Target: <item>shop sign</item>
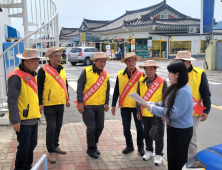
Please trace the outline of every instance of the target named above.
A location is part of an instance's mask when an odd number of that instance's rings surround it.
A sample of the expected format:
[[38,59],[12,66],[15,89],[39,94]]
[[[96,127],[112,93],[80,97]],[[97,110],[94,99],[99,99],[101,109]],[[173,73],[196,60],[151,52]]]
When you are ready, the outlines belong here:
[[174,36],[171,36],[171,42],[173,42],[174,38]]
[[148,58],[152,58],[152,40],[147,40],[148,54]]
[[152,40],[160,40],[160,36],[154,36],[153,35]]
[[129,39],[132,39],[132,34],[129,34]]
[[135,52],[135,38],[131,40],[131,52]]
[[119,43],[121,40],[122,42],[122,38],[118,38]]
[[87,41],[86,40],[86,33],[81,33],[81,42]]
[[78,42],[76,41],[80,41],[80,36],[78,35],[79,36],[74,36],[73,39],[73,41]]

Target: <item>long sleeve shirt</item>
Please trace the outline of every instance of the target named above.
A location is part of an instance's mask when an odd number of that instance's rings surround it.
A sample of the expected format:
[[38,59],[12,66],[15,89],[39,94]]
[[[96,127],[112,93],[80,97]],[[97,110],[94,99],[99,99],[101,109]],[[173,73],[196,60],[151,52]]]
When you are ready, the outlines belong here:
[[[207,114],[210,112],[211,106],[211,93],[209,89],[209,86],[206,74],[203,72],[201,76],[201,83],[199,89],[201,96],[204,108],[205,106],[206,108],[206,109],[202,111]],[[195,71],[192,65],[191,65],[189,69],[188,68],[188,72]]]
[[[44,72],[43,68],[40,68],[38,72],[37,79],[38,89],[39,105],[43,105],[43,101],[42,103],[43,97],[44,84],[45,80],[45,70]],[[53,69],[56,69],[59,74],[61,70],[65,68],[60,65],[56,68]],[[66,78],[66,87],[68,93],[68,82]],[[50,63],[49,61],[49,65],[52,66]],[[68,94],[69,96],[69,93]]]
[[[17,76],[10,76],[8,80],[8,94],[7,92],[8,98],[8,104],[9,114],[9,118],[12,124],[22,123],[20,124],[23,125],[35,125],[38,121],[38,119],[34,119],[22,120],[20,118],[18,104],[18,99],[20,94],[21,88],[21,78]],[[31,72],[27,69],[25,67],[23,64],[20,64],[19,67],[20,70],[28,73],[35,77],[36,75],[36,73],[35,72]]]
[[[83,93],[85,85],[87,80],[86,79],[86,70],[84,69],[81,74],[78,80],[77,91],[77,99],[78,103],[83,103]],[[110,83],[108,79],[107,83],[107,87],[106,96],[105,104],[109,104],[110,88]],[[97,68],[95,67],[97,66],[93,65],[93,72],[98,74],[99,75],[101,74],[102,70],[100,70]]]
[[[147,85],[148,89],[149,87],[157,77],[157,75],[154,76],[156,77],[152,80],[151,81],[147,78],[143,81],[147,81]],[[164,79],[163,90],[162,88],[162,93],[163,95],[166,90],[167,88],[167,83]],[[137,101],[137,114],[141,114],[141,107],[138,103]],[[137,93],[140,95],[140,82],[138,85]]]
[[[190,87],[189,84],[188,84],[183,87],[177,92],[173,106],[169,117],[167,115],[167,109],[166,107],[158,106],[151,104],[151,108],[152,107],[150,111],[153,115],[155,115],[159,117],[163,117],[166,121],[167,124],[173,127],[178,128],[188,128],[192,126],[193,126],[193,103],[192,92]],[[165,106],[167,106],[167,99],[165,102]]]

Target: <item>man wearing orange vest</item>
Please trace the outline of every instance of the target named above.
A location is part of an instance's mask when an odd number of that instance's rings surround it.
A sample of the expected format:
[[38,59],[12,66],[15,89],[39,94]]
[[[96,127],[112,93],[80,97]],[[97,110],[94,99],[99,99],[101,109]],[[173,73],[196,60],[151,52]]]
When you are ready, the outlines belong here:
[[[146,60],[143,65],[142,65],[138,67],[145,70],[145,72],[146,76],[141,77],[139,81],[138,88],[138,94],[147,102],[161,102],[162,100],[162,96],[166,90],[167,88],[167,84],[165,80],[161,77],[156,75],[156,68],[160,68],[156,63],[156,61],[152,60]],[[140,106],[137,102],[137,117],[138,119],[143,121],[144,129],[144,135],[146,146],[146,151],[143,157],[144,160],[149,160],[153,155],[154,157],[153,148],[153,139],[150,138],[149,133],[154,122],[158,122],[158,126],[159,130],[158,139],[156,139],[155,144],[155,157],[154,161],[155,165],[160,165],[162,162],[163,151],[164,141],[163,136],[164,138],[164,124],[161,119],[163,118],[161,118],[153,115],[148,111],[144,108],[143,108],[142,112]]]
[[137,118],[136,101],[135,101],[128,96],[130,94],[134,92],[137,92],[138,84],[140,78],[143,74],[143,72],[141,72],[134,66],[136,66],[136,62],[142,58],[135,54],[135,52],[128,52],[130,53],[126,53],[125,58],[121,60],[121,62],[126,64],[126,69],[119,71],[118,74],[116,81],[113,97],[112,106],[112,114],[115,115],[116,108],[116,104],[119,97],[119,106],[121,109],[121,113],[124,132],[124,134],[126,141],[126,147],[122,152],[123,154],[127,154],[133,151],[134,151],[134,149],[132,137],[130,128],[131,124],[132,112],[136,126],[137,132],[137,141],[138,151],[142,157],[145,154],[143,138],[144,139],[143,133],[144,131],[142,121],[138,120]]
[[61,65],[61,58],[62,60],[61,52],[64,50],[57,47],[53,47],[49,49],[45,55],[45,57],[49,57],[50,61],[41,68],[39,70],[37,78],[38,82],[38,91],[39,99],[40,111],[44,113],[46,120],[47,125],[46,132],[46,144],[49,154],[48,158],[51,163],[56,163],[56,158],[55,153],[66,154],[66,152],[59,145],[59,139],[60,131],[62,126],[64,109],[64,103],[68,108],[70,105],[68,94],[68,84],[65,69],[63,65]]
[[188,70],[189,82],[190,87],[191,87],[193,98],[193,136],[190,143],[188,151],[188,158],[190,158],[196,154],[197,154],[197,132],[198,126],[200,121],[205,121],[207,118],[211,108],[211,94],[209,88],[209,86],[205,71],[199,68],[194,67],[191,63],[192,60],[196,60],[195,58],[191,57],[191,55],[189,51],[178,51],[177,54],[176,58],[173,59],[175,60],[179,60],[183,61],[186,66]]
[[75,101],[77,104],[78,110],[82,115],[83,121],[87,128],[86,133],[88,150],[87,148],[87,154],[91,157],[97,159],[100,152],[97,147],[98,141],[99,143],[99,138],[103,130],[104,126],[104,111],[108,112],[109,108],[109,95],[110,89],[109,76],[108,72],[104,69],[106,62],[109,57],[106,57],[106,53],[102,52],[97,52],[91,60],[94,60],[94,64],[91,66],[85,68],[82,72],[78,80],[77,93],[77,101]]
[[15,164],[15,170],[25,170],[30,169],[33,162],[33,152],[37,144],[38,125],[38,121],[41,116],[39,106],[38,96],[37,91],[36,72],[35,72],[38,67],[40,58],[38,51],[35,49],[24,49],[24,53],[15,55],[22,60],[22,62],[17,69],[16,69],[9,74],[7,84],[8,98],[9,118],[12,124],[17,136],[18,143]]

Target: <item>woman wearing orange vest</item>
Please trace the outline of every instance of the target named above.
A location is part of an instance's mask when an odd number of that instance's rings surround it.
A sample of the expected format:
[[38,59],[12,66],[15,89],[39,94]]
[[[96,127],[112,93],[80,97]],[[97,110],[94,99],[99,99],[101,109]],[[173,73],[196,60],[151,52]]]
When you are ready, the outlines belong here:
[[56,158],[55,153],[66,154],[66,152],[59,145],[59,138],[63,120],[64,106],[70,107],[70,103],[68,97],[68,84],[65,69],[63,65],[61,65],[61,58],[62,60],[61,52],[64,50],[57,47],[53,47],[49,49],[45,55],[45,57],[49,57],[49,62],[41,68],[39,70],[37,78],[38,78],[38,90],[40,110],[42,112],[44,111],[45,116],[47,125],[46,132],[46,143],[47,149],[49,153],[48,160],[52,163],[56,163]]
[[[165,80],[159,76],[156,75],[156,68],[160,68],[156,63],[156,61],[152,60],[148,60],[144,62],[144,65],[138,67],[145,70],[145,72],[146,76],[141,77],[138,86],[138,93],[141,97],[145,98],[145,94],[150,95],[148,96],[146,101],[155,102],[161,102],[162,98],[162,96],[166,90],[167,88],[167,84]],[[155,142],[155,162],[154,160],[155,165],[160,165],[162,162],[162,158],[163,152],[162,154],[164,143],[164,139],[163,141],[164,133],[164,123],[162,123],[162,121],[160,117],[155,116],[145,109],[145,107],[141,112],[141,108],[137,102],[137,117],[140,121],[142,119],[144,127],[144,135],[146,146],[146,151],[143,157],[144,160],[149,160],[153,155],[154,157],[153,148],[153,140],[150,138],[149,133],[155,118],[155,120],[159,119],[159,126],[160,138],[156,141]],[[155,84],[159,82],[159,86],[160,87],[156,88]],[[151,89],[154,85],[155,90]],[[151,94],[148,94],[147,93],[150,93],[151,90]]]
[[195,155],[197,154],[197,132],[198,126],[200,121],[205,121],[207,118],[211,108],[211,94],[209,88],[209,86],[206,74],[204,70],[193,66],[190,61],[196,60],[195,58],[191,57],[191,55],[189,51],[178,51],[177,54],[176,58],[173,59],[175,60],[179,60],[183,61],[186,66],[188,70],[189,82],[188,82],[190,86],[192,91],[193,99],[197,101],[194,102],[197,102],[199,107],[194,107],[193,116],[193,135],[189,146],[188,153],[188,158],[190,158]]
[[8,77],[7,87],[8,93],[8,98],[9,118],[11,123],[13,124],[13,128],[16,132],[18,143],[15,164],[15,170],[22,170],[31,169],[33,161],[33,152],[37,144],[38,125],[38,121],[41,116],[40,112],[39,105],[37,90],[36,75],[37,73],[35,72],[38,67],[40,58],[39,54],[37,49],[24,49],[24,53],[15,55],[22,60],[22,62],[17,69],[11,72]]

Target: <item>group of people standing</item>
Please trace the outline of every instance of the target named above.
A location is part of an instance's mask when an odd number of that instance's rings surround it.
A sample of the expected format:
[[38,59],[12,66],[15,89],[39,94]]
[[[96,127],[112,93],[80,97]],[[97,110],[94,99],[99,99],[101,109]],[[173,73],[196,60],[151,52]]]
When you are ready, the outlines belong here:
[[[155,164],[160,165],[162,161],[164,143],[163,139],[164,135],[165,121],[167,132],[167,148],[168,170],[179,170],[187,162],[188,156],[191,157],[197,153],[197,130],[199,122],[206,120],[211,106],[209,86],[204,70],[192,66],[191,60],[195,60],[188,51],[179,51],[174,61],[167,66],[169,80],[171,85],[168,87],[165,79],[157,75],[156,71],[159,67],[155,60],[148,60],[138,67],[145,70],[143,72],[136,68],[136,64],[141,58],[134,52],[127,53],[120,61],[126,64],[126,68],[118,72],[112,102],[112,107],[111,112],[115,116],[116,106],[120,109],[126,146],[121,153],[128,154],[134,150],[134,146],[130,129],[132,116],[134,119],[137,132],[137,141],[138,153],[142,156],[144,160],[148,160],[154,156]],[[49,57],[49,62],[39,69],[38,74],[36,73],[39,63],[40,57],[38,51],[34,49],[25,49],[23,53],[17,55],[22,61],[18,68],[9,74],[7,84],[8,96],[9,118],[17,135],[18,145],[18,149],[16,155],[15,170],[31,169],[33,158],[33,151],[37,144],[38,121],[44,111],[47,125],[46,132],[46,145],[49,153],[48,158],[50,162],[55,163],[56,159],[55,153],[67,154],[59,145],[59,137],[62,124],[64,109],[64,105],[70,107],[68,88],[68,84],[64,67],[61,63],[61,54],[62,50],[58,47],[52,47],[47,52],[45,57]],[[84,68],[78,80],[77,93],[77,101],[76,102],[78,110],[82,115],[83,121],[86,126],[87,149],[86,153],[91,157],[97,159],[101,153],[97,146],[104,127],[104,113],[109,111],[110,89],[109,75],[105,68],[106,62],[108,58],[104,52],[97,52],[92,59],[95,63],[91,66]],[[128,96],[128,95],[134,92],[138,93],[147,103],[147,105],[141,105]],[[154,125],[157,127],[158,137],[154,139],[150,134],[153,129]],[[155,150],[152,144],[155,139]],[[144,138],[146,147],[144,150]]]

